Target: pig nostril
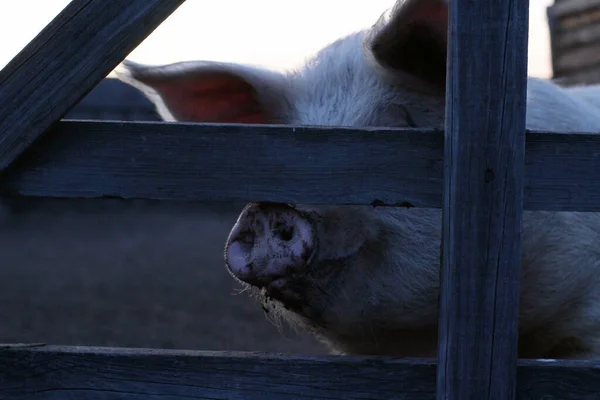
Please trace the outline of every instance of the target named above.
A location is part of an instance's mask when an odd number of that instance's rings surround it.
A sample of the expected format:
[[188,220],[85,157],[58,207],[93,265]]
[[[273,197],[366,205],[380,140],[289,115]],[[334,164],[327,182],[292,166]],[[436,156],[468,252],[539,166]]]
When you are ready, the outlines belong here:
[[290,241],[293,237],[294,231],[293,227],[284,227],[277,230],[277,234],[281,240],[286,241]]

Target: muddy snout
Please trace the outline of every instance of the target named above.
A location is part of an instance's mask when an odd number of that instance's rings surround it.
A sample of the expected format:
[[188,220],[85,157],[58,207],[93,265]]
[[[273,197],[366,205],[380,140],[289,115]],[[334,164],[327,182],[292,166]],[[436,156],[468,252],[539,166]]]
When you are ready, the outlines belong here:
[[231,274],[236,278],[251,285],[261,288],[271,285],[280,285],[291,275],[301,272],[310,262],[316,250],[317,241],[313,225],[298,211],[292,207],[284,204],[268,203],[251,203],[244,208],[230,233],[225,246],[225,263]]

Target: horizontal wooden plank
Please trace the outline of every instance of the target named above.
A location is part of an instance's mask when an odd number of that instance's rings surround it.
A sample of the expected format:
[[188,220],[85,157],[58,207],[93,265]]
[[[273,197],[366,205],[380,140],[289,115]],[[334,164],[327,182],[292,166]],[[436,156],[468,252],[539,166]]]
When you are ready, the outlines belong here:
[[563,75],[558,74],[553,78],[553,82],[561,86],[568,87],[568,86],[596,84],[600,83],[600,64],[594,69],[586,69],[582,70],[570,71]]
[[554,27],[559,31],[563,32],[588,26],[600,22],[600,9],[594,9],[584,13],[576,14],[572,14],[568,16],[564,17],[556,18],[554,23]]
[[[109,4],[104,0],[72,0],[59,15],[28,44],[0,73],[0,171],[6,168],[33,142],[65,114],[88,92],[95,86],[169,15],[185,0],[111,0]],[[5,9],[3,13],[10,13],[10,9]]]
[[[372,399],[435,400],[435,360],[399,359],[384,357],[365,357],[333,356],[315,357],[271,354],[74,347],[35,345],[0,345],[0,392],[3,400],[61,400],[67,398],[82,400],[139,400],[154,399],[169,400],[192,399],[275,399],[279,400],[304,399]],[[567,400],[596,399],[600,389],[600,364],[586,361],[520,360],[517,374],[517,399],[556,399]]]
[[[424,207],[442,207],[443,132],[430,130],[323,128],[247,125],[221,125],[148,122],[105,122],[61,121],[29,149],[0,179],[0,196],[80,197],[85,198],[111,197],[187,201],[196,200],[219,201],[245,201],[258,200],[307,204],[345,204],[402,205]],[[525,209],[600,211],[600,134],[550,134],[529,132],[527,140],[524,195]]]
[[588,69],[592,67],[600,65],[600,43],[583,46],[571,49],[565,49],[559,52],[555,55],[554,66],[556,74],[567,74],[573,71],[584,69]]
[[600,0],[565,0],[556,2],[550,7],[554,15],[558,17],[562,17],[572,15],[572,14],[583,13],[596,8],[600,8]]
[[560,52],[564,50],[576,47],[594,45],[600,44],[600,24],[583,27],[578,29],[568,30],[564,32],[556,32],[553,38],[555,48],[555,52]]
[[204,125],[139,122],[112,123],[62,122],[22,157],[0,182],[0,193],[41,196],[80,197],[110,196],[127,198],[226,201],[266,200],[284,202],[371,204],[407,202],[416,205],[441,204],[442,132],[422,131],[416,136],[397,131],[380,132],[376,135],[354,129],[323,128],[319,129],[250,125]]

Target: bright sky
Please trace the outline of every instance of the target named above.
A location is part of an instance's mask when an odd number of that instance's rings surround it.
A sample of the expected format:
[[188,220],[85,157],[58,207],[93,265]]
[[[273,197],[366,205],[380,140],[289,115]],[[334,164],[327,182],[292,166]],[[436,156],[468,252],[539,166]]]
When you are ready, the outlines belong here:
[[[394,0],[377,0],[361,1],[339,0],[188,0],[148,37],[128,58],[139,63],[158,64],[197,59],[243,62],[263,65],[273,68],[285,68],[297,65],[314,52],[331,41],[352,31],[370,26]],[[68,4],[70,0],[5,0],[0,8],[0,69],[7,63],[58,13]],[[550,78],[551,72],[548,30],[546,18],[546,7],[552,4],[552,0],[530,0],[529,75]]]

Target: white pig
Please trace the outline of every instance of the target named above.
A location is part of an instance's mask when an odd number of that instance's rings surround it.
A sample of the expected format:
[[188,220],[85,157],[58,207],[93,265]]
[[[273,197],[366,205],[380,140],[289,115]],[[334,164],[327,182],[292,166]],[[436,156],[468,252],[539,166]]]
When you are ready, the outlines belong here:
[[[370,206],[311,206],[251,203],[243,210],[225,245],[225,262],[231,274],[262,299],[264,309],[313,332],[336,353],[430,357],[436,356],[441,232],[441,209],[374,208]],[[443,128],[444,120],[448,9],[443,0],[407,0],[398,2],[371,27],[329,44],[298,70],[282,73],[237,64],[200,61],[153,67],[124,62],[120,78],[143,91],[154,102],[165,121],[248,123],[282,123],[296,125],[317,125]],[[600,213],[552,212],[524,212],[520,318],[520,358],[592,358],[600,354]],[[586,132],[600,131],[600,86],[566,89],[544,80],[529,78],[527,96],[527,128],[536,130]]]

